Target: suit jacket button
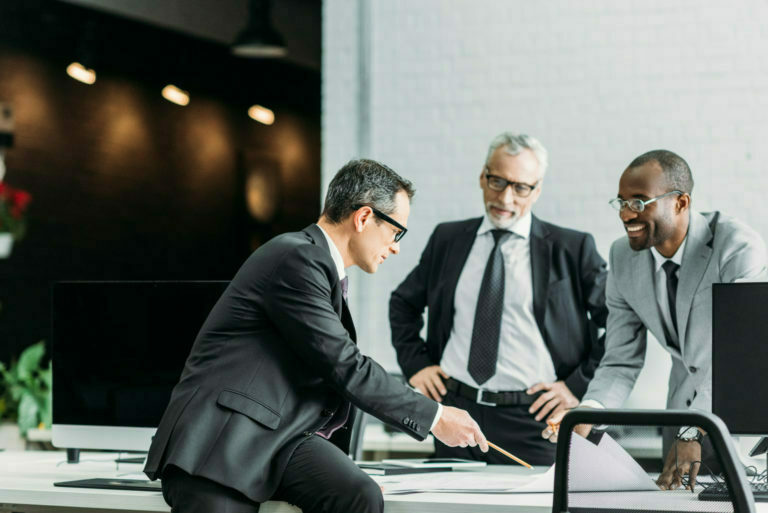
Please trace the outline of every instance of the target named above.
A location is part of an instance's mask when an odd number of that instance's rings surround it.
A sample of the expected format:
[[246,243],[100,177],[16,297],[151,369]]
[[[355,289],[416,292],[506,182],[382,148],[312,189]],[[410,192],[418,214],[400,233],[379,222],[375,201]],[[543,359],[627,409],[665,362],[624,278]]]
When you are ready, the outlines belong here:
[[333,410],[326,408],[321,411],[321,416],[328,417],[333,415]]
[[303,434],[304,436],[308,437],[312,435],[312,432],[308,431],[304,431]]
[[689,369],[690,372],[692,373],[696,373],[698,369],[694,366],[690,366]]
[[403,419],[403,423],[406,425],[408,425],[410,422],[411,421],[409,417],[407,417]]
[[686,405],[690,407],[690,406],[692,402],[690,399],[688,400],[686,400]]

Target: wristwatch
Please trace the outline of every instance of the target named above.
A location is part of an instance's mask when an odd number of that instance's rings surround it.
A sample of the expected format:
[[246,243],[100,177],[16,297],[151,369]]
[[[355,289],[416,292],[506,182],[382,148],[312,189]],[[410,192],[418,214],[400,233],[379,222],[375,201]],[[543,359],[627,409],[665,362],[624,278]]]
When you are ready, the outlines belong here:
[[698,428],[694,427],[683,427],[678,434],[678,438],[682,441],[689,442],[693,442],[693,441],[701,443],[703,436],[701,432]]

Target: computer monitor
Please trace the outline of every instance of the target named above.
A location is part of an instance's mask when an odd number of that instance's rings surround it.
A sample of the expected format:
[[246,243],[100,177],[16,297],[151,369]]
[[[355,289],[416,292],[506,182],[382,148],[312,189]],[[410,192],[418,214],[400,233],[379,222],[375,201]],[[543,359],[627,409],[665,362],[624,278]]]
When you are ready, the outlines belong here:
[[768,415],[764,410],[768,393],[768,299],[768,283],[713,284],[712,323],[712,409],[725,423],[732,434],[741,435],[768,435]]
[[146,451],[168,402],[172,388],[177,383],[189,352],[200,328],[228,283],[223,281],[146,281],[142,282],[57,282],[52,288],[52,330],[53,416],[52,436],[54,446],[68,448],[137,451]]

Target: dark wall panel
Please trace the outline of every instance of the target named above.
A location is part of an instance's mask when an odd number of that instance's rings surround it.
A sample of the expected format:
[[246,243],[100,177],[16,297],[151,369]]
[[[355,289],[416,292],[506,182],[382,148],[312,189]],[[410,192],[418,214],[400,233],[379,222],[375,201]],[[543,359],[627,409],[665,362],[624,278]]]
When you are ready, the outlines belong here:
[[[163,100],[157,84],[112,63],[93,86],[82,85],[66,76],[62,57],[40,49],[39,43],[19,37],[4,41],[0,33],[0,101],[12,103],[16,116],[15,146],[6,152],[7,184],[28,190],[33,196],[27,237],[15,246],[10,259],[0,259],[0,360],[6,361],[29,344],[49,337],[49,283],[64,279],[229,279],[250,251],[279,232],[299,229],[316,220],[320,206],[319,75],[299,86],[288,69],[285,79],[291,82],[284,100],[271,93],[277,120],[270,128],[248,119],[242,99],[219,94],[212,85],[201,94],[190,88],[192,102],[184,108]],[[275,197],[274,213],[267,219],[253,220],[246,211],[243,192],[245,176],[266,162],[273,185],[261,192]],[[139,41],[143,29],[156,36],[158,29],[102,15],[100,24],[114,23],[116,32],[130,30]],[[185,35],[163,34],[178,45],[191,44]],[[305,102],[297,109],[295,89],[306,87]],[[281,81],[279,70],[270,79]]]

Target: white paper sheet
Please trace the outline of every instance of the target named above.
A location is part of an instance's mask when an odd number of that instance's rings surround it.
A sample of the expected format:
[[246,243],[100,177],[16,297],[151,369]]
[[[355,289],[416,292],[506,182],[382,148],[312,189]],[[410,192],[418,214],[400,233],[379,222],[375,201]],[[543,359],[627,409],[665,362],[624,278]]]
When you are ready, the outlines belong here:
[[[569,492],[622,491],[658,491],[657,487],[649,476],[626,451],[606,433],[599,444],[595,445],[579,436],[574,434],[569,457]],[[553,491],[555,469],[554,465],[545,472],[528,475],[513,475],[490,472],[454,472],[448,473],[390,476],[383,476],[375,479],[382,485],[385,494],[400,494],[425,492],[434,493],[532,493]]]

